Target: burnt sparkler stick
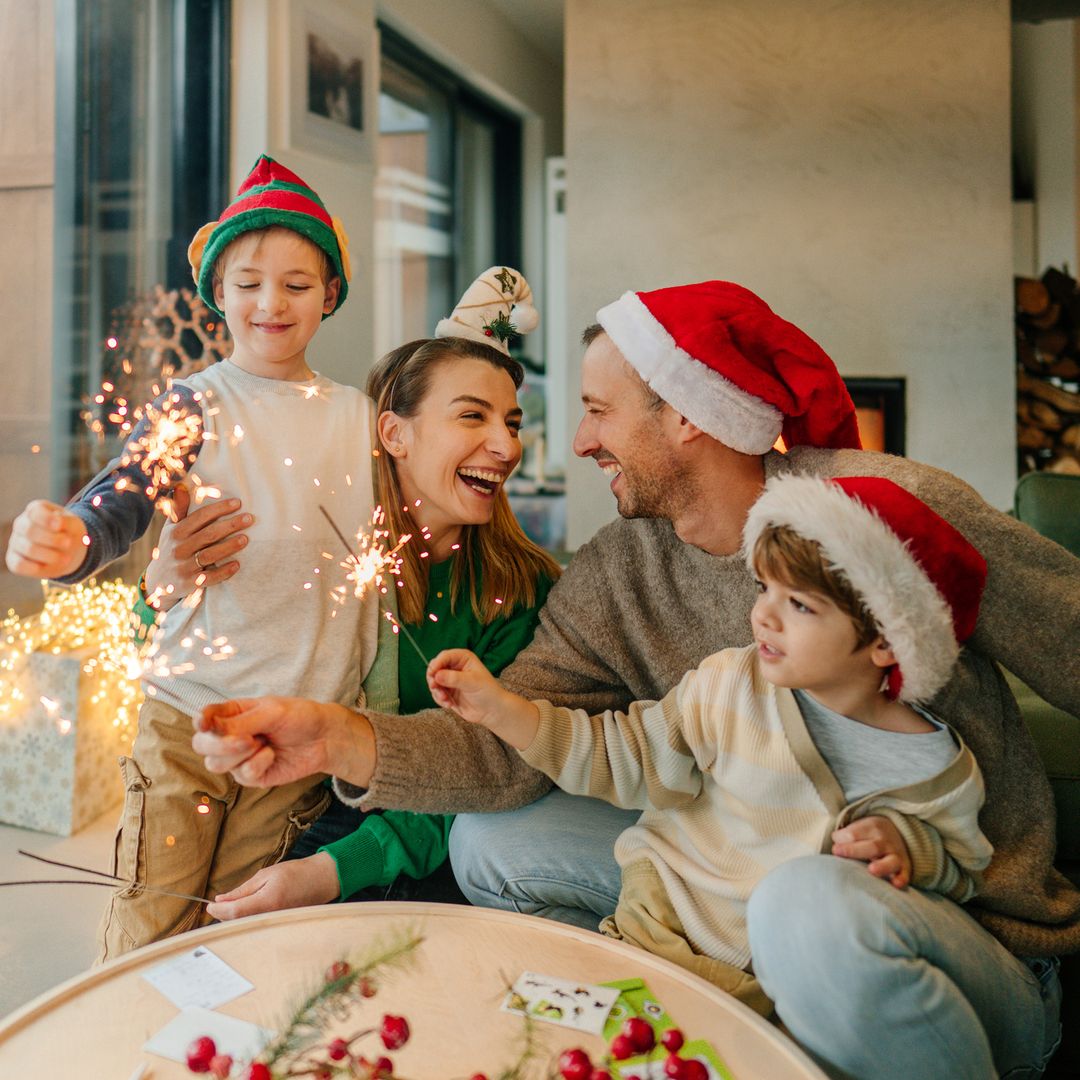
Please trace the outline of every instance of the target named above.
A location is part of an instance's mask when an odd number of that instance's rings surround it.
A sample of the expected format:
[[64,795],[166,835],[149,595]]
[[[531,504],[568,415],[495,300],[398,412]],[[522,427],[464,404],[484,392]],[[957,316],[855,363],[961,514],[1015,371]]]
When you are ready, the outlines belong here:
[[[384,616],[404,635],[426,666],[430,665],[430,660],[426,657],[413,636],[402,622],[395,617],[392,612],[384,608]],[[350,544],[324,506],[320,505],[320,510],[346,549],[350,557],[356,562],[356,556]]]
[[43,863],[74,871],[90,874],[109,879],[108,881],[81,881],[72,879],[49,881],[20,881],[0,882],[0,887],[5,886],[32,884],[79,884],[108,887],[125,886],[139,886],[150,892],[184,899],[204,904],[213,903],[208,899],[154,887],[140,881],[128,879],[102,871],[46,858],[19,848],[19,854]]

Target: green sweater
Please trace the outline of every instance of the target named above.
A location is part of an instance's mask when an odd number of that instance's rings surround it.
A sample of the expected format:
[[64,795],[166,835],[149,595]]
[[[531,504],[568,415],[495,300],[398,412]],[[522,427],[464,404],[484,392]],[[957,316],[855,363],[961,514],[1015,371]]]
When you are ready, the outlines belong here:
[[[436,871],[447,858],[449,833],[454,814],[427,814],[393,809],[380,815],[369,814],[352,834],[318,849],[330,853],[337,866],[341,898],[346,898],[364,888],[391,884],[401,873],[418,880]],[[495,676],[531,641],[539,613],[553,582],[545,576],[538,581],[534,606],[520,607],[484,626],[475,616],[468,595],[459,595],[453,612],[450,606],[450,578],[452,559],[430,566],[428,602],[422,623],[406,627],[428,660],[445,648],[470,648]],[[435,707],[426,682],[426,665],[404,635],[397,637],[398,653],[397,674],[401,713],[406,715]]]

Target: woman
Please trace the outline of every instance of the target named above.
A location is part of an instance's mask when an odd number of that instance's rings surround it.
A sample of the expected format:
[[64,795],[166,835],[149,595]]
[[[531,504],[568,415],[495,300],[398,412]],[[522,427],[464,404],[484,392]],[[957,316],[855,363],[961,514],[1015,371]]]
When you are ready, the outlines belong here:
[[[532,637],[538,611],[560,570],[552,558],[524,535],[510,508],[503,484],[522,456],[518,433],[522,415],[515,394],[523,379],[522,367],[505,353],[500,339],[482,334],[483,310],[467,312],[471,325],[452,322],[451,333],[474,333],[478,340],[459,336],[411,342],[386,355],[369,375],[367,390],[377,407],[380,450],[377,455],[378,488],[392,536],[413,535],[405,546],[395,613],[417,646],[388,634],[391,649],[397,644],[396,693],[381,687],[380,699],[397,700],[399,712],[410,714],[434,706],[425,678],[426,658],[451,645],[472,648],[496,675]],[[362,894],[383,896],[399,874],[421,880],[445,864],[451,816],[392,812],[376,815],[335,807],[315,835],[329,843],[312,854],[316,844],[301,842],[304,857],[267,867],[207,908],[210,915],[222,919]],[[147,588],[162,588],[175,571],[174,596],[194,584],[181,579],[197,550],[209,570],[207,584],[237,571],[245,524],[218,507],[197,511],[163,538],[160,556],[148,576]],[[439,894],[446,887],[438,881],[426,895]],[[386,670],[383,646],[377,665]]]

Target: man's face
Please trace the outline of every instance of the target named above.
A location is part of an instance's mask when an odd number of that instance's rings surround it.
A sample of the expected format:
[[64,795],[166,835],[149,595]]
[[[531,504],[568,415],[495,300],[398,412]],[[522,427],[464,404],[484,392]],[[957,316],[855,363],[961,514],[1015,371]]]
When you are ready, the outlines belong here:
[[667,430],[674,416],[669,406],[651,407],[643,382],[605,333],[588,345],[582,363],[582,399],[585,411],[572,444],[576,455],[593,458],[609,478],[620,515],[627,518],[673,518],[685,487],[682,467]]

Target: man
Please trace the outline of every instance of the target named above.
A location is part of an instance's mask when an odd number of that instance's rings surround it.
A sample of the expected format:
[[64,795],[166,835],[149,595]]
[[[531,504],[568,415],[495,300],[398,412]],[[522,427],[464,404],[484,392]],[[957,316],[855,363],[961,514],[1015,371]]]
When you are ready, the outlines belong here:
[[[983,1077],[1016,1069],[1037,1071],[1056,1042],[1059,989],[1052,964],[1010,956],[1048,956],[1080,948],[1080,894],[1052,869],[1054,828],[1051,791],[1016,706],[993,660],[999,660],[1059,707],[1080,713],[1080,560],[991,508],[957,478],[914,462],[858,450],[853,407],[831,361],[809,338],[740,286],[713,282],[624,296],[598,313],[599,327],[587,331],[582,390],[585,413],[573,446],[609,474],[621,516],[579,551],[545,606],[535,640],[502,675],[513,692],[598,712],[663,695],[710,652],[749,643],[754,584],[738,552],[743,521],[769,475],[792,470],[821,476],[880,475],[906,487],[958,528],[986,557],[990,576],[978,625],[957,673],[936,701],[977,757],[987,779],[987,803],[980,823],[997,851],[972,912],[911,889],[877,891],[845,876],[846,860],[821,857],[789,863],[764,880],[750,901],[749,924],[755,972],[791,1033],[831,1068],[847,1076]],[[255,732],[271,743],[235,771],[240,780],[277,783],[310,766],[367,787],[364,804],[427,810],[504,810],[537,798],[548,786],[503,747],[442,713],[358,718],[345,729],[300,706],[247,706],[219,724],[237,737],[197,736],[213,767],[228,768],[253,752]],[[628,814],[554,791],[521,810],[458,819],[451,849],[460,883],[475,900],[592,925],[614,909],[619,883],[611,848]],[[782,431],[788,454],[769,450]]]

